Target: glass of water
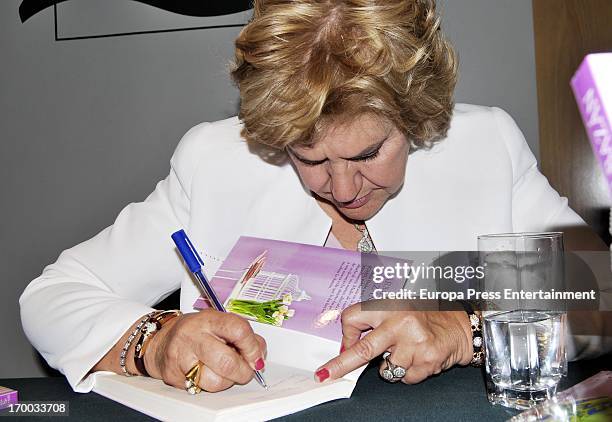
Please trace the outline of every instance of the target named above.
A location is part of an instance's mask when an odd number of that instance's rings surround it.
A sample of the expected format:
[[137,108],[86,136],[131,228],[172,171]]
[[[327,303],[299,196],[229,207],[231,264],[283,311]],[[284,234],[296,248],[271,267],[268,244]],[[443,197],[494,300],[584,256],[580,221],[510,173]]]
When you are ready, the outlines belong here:
[[[502,294],[502,299],[488,308],[497,310],[483,312],[483,328],[487,393],[490,403],[523,410],[532,407],[543,401],[554,397],[559,381],[567,374],[566,343],[565,335],[566,315],[557,302],[554,307],[545,301],[522,299],[506,299]],[[523,233],[480,236],[478,240],[480,261],[485,269],[484,289],[499,291],[509,288],[511,292],[530,292],[543,289],[563,289],[563,244],[562,233]]]

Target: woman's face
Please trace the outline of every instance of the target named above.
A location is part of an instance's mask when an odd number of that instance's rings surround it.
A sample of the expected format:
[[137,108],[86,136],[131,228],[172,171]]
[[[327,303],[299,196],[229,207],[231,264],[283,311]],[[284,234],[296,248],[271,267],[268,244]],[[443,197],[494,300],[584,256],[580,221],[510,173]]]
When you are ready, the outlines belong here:
[[315,139],[314,145],[309,147],[299,146],[289,148],[289,154],[304,184],[315,194],[334,205],[340,213],[351,220],[366,220],[374,215],[394,193],[401,188],[404,178],[409,148],[406,138],[392,123],[370,114],[365,114],[336,126],[332,124]]

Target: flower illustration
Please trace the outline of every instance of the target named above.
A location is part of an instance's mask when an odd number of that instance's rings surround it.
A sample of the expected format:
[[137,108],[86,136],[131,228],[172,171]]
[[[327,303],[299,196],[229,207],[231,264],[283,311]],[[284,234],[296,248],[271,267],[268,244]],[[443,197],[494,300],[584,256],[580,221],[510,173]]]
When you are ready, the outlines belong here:
[[260,322],[277,326],[281,326],[284,320],[291,318],[295,315],[295,309],[290,309],[287,304],[287,300],[280,300],[278,299],[264,302],[260,302],[252,300],[238,299],[231,299],[228,303],[228,311],[235,313]]

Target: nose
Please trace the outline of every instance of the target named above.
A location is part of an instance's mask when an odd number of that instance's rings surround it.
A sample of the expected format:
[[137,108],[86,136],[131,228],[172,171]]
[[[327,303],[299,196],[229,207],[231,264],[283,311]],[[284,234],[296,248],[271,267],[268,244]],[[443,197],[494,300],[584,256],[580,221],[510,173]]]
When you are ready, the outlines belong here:
[[356,199],[362,187],[362,175],[349,163],[338,163],[330,166],[330,176],[331,192],[335,201],[339,203],[350,203]]

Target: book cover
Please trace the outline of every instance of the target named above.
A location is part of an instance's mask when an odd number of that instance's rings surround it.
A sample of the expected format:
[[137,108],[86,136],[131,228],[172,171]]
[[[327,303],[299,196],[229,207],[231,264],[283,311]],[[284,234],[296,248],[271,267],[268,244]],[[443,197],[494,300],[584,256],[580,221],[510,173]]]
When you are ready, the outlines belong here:
[[[397,290],[402,289],[405,282],[396,278],[386,279],[379,283],[373,283],[372,271],[375,266],[394,266],[399,260],[390,257],[359,253],[355,251],[249,237],[241,237],[210,282],[228,311],[241,315],[254,321],[297,331],[336,341],[341,340],[341,327],[340,316],[343,309],[366,298],[370,298],[374,289]],[[207,300],[201,297],[193,304],[196,309],[207,308]]]
[[600,53],[587,55],[572,79],[571,85],[579,107],[583,122],[591,142],[594,153],[600,164],[608,185],[610,194],[612,195],[612,133],[611,129],[612,115],[612,53]]

